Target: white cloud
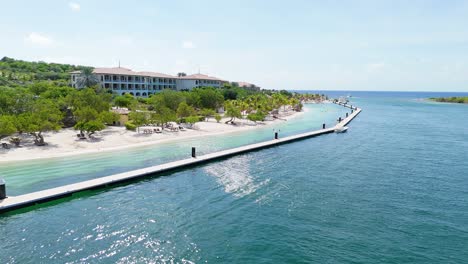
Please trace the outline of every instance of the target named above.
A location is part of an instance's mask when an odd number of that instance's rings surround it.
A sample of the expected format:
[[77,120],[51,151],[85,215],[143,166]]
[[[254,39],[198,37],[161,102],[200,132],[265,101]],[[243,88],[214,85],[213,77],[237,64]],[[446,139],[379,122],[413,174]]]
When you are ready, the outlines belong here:
[[191,49],[195,48],[195,46],[192,41],[184,41],[182,45],[183,48],[186,49]]
[[78,3],[73,2],[69,2],[69,6],[71,10],[75,12],[79,12],[81,7],[80,6]]
[[25,38],[26,41],[33,44],[43,46],[49,46],[55,42],[51,38],[44,35],[38,33],[32,32]]

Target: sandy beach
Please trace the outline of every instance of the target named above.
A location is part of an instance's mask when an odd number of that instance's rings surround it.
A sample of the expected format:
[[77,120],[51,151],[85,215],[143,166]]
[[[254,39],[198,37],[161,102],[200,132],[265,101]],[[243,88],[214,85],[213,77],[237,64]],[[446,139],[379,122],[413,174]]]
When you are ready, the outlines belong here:
[[[255,123],[244,119],[236,119],[236,125],[227,124],[223,123],[230,118],[223,118],[219,124],[212,118],[205,122],[199,122],[195,124],[193,129],[185,129],[184,131],[172,132],[166,129],[161,133],[144,133],[144,129],[152,129],[156,127],[140,127],[139,132],[126,130],[125,127],[117,127],[111,126],[102,131],[96,133],[92,139],[78,139],[76,135],[77,131],[72,128],[63,129],[57,132],[53,132],[43,133],[47,146],[34,146],[32,137],[28,135],[22,135],[22,142],[20,147],[13,147],[6,149],[0,148],[0,163],[5,162],[22,161],[27,160],[53,158],[91,153],[111,151],[157,144],[191,138],[223,134],[261,128],[275,124],[279,122],[285,122],[304,113],[305,112],[280,111],[278,118],[272,121],[259,122]],[[7,139],[3,139],[2,142],[7,142]]]

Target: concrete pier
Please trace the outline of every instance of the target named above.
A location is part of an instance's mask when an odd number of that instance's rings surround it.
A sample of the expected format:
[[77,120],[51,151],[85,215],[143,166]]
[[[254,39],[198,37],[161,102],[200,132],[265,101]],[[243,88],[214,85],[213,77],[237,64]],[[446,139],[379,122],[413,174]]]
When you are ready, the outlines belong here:
[[[75,193],[87,190],[102,188],[134,180],[140,178],[151,176],[204,163],[248,152],[275,146],[325,134],[332,133],[338,128],[345,126],[355,118],[361,111],[358,107],[353,113],[333,127],[277,139],[216,152],[200,156],[196,156],[192,148],[192,155],[197,157],[172,162],[113,175],[54,188],[7,198],[0,200],[0,213],[22,208],[66,197],[71,196]],[[191,150],[187,149],[188,154]]]

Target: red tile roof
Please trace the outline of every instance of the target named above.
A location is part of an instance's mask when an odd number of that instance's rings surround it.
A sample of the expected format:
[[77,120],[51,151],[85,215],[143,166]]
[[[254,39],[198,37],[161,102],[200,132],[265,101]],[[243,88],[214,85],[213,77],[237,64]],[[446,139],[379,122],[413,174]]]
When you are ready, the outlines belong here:
[[211,80],[220,81],[224,82],[226,80],[224,80],[214,77],[202,74],[193,74],[191,75],[179,77],[181,79],[199,80]]
[[154,72],[137,72],[133,71],[130,69],[120,67],[117,67],[113,68],[95,68],[92,73],[99,74],[104,74],[125,75],[129,75],[144,76],[151,77],[170,78],[177,78],[177,77],[165,74]]
[[257,87],[256,85],[246,82],[238,82],[236,83],[240,86],[238,87]]
[[[195,80],[210,80],[217,81],[226,82],[226,81],[215,77],[202,74],[194,74],[186,76],[180,77],[170,75],[161,73],[153,72],[136,72],[130,69],[125,68],[121,67],[114,67],[112,68],[94,68],[93,73],[96,74],[125,75],[144,76],[151,77],[166,78]],[[79,71],[74,71],[70,74],[77,74],[82,73]]]

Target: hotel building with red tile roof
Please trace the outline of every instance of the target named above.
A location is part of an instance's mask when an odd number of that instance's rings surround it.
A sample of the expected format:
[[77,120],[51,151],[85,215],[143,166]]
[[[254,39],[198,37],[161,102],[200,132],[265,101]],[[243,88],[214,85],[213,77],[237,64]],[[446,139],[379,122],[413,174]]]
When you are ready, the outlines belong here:
[[[117,67],[113,68],[94,68],[93,73],[97,79],[101,87],[108,89],[120,95],[128,93],[137,97],[149,97],[149,96],[165,89],[180,90],[190,90],[197,87],[211,87],[220,88],[227,81],[214,77],[202,74],[196,74],[180,76],[175,76],[154,72],[138,72],[122,67]],[[80,78],[81,72],[79,71],[71,72],[71,85],[75,88],[80,88],[78,80]]]

